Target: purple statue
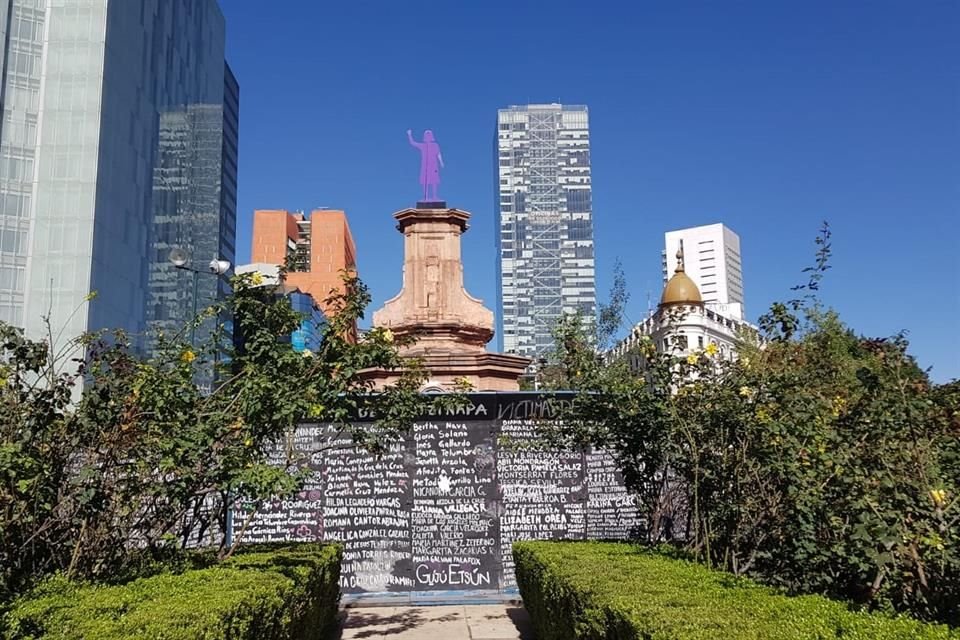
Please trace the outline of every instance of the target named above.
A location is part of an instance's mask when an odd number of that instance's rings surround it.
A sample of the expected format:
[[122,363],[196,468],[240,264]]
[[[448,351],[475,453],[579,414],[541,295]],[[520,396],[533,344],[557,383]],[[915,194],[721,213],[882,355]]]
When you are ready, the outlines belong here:
[[431,130],[424,131],[423,142],[416,142],[413,138],[411,130],[407,130],[409,143],[418,149],[421,155],[420,176],[420,183],[423,188],[423,199],[428,202],[439,200],[438,191],[440,180],[440,170],[444,165],[439,145],[435,140]]

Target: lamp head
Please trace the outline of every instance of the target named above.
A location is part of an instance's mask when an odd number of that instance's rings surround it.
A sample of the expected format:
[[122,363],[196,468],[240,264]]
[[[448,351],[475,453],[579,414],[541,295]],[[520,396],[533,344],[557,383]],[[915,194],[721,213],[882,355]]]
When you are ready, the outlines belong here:
[[169,260],[175,267],[180,268],[185,266],[189,259],[187,252],[181,248],[173,248],[169,255]]
[[231,262],[224,260],[219,260],[215,259],[210,261],[209,265],[209,269],[211,273],[218,275],[222,275],[226,274],[229,270],[231,266]]

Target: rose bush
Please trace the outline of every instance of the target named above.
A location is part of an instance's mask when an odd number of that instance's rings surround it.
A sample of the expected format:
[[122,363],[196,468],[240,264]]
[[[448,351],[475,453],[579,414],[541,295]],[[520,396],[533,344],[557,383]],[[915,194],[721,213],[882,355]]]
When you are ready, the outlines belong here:
[[[688,554],[710,565],[751,576],[797,593],[823,593],[877,608],[894,608],[926,617],[960,624],[960,393],[957,382],[936,386],[908,353],[904,334],[879,339],[860,336],[818,303],[817,290],[830,258],[829,228],[818,239],[817,262],[800,298],[774,305],[760,321],[761,339],[743,336],[738,360],[725,360],[709,349],[681,356],[678,349],[656,350],[652,342],[642,342],[634,356],[644,365],[639,375],[626,360],[599,357],[594,345],[610,336],[589,334],[577,318],[558,324],[555,364],[545,382],[555,388],[571,388],[581,392],[560,421],[544,426],[547,444],[564,446],[597,445],[614,451],[629,487],[637,493],[646,518],[646,537],[651,542],[674,538]],[[625,286],[619,281],[612,307],[623,306]]]
[[[213,544],[227,557],[227,515],[238,501],[248,505],[296,491],[303,478],[292,452],[286,469],[268,464],[267,452],[280,446],[295,425],[303,419],[341,424],[361,445],[377,452],[406,430],[428,401],[417,393],[424,376],[416,364],[399,357],[398,343],[389,332],[374,330],[358,341],[355,327],[371,297],[358,279],[346,275],[345,292],[331,297],[318,351],[297,353],[286,338],[303,322],[284,297],[253,274],[234,277],[230,297],[200,314],[196,325],[215,316],[232,318],[233,341],[222,323],[204,344],[193,346],[184,339],[191,327],[174,336],[157,336],[157,355],[146,360],[135,355],[128,337],[118,333],[83,336],[66,345],[26,339],[20,330],[0,325],[0,599],[57,570],[73,577],[101,579],[123,574],[131,565],[197,544]],[[370,367],[402,371],[399,381],[378,393],[359,372]],[[370,430],[353,430],[349,419],[362,407],[379,417]],[[203,393],[195,383],[201,369],[208,371],[214,361],[220,367],[212,390]]]

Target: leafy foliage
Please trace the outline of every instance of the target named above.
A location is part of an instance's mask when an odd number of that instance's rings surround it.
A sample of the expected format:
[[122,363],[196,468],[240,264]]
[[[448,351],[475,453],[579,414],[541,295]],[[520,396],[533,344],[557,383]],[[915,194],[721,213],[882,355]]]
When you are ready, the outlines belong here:
[[335,622],[339,597],[341,547],[302,544],[292,547],[241,552],[229,560],[216,566],[150,576],[119,585],[101,586],[78,584],[59,576],[48,580],[31,593],[15,602],[5,618],[0,636],[8,640],[62,639],[107,640],[137,637],[159,639],[201,638],[206,639],[304,640],[325,638]]
[[738,578],[683,560],[669,558],[632,545],[594,542],[516,542],[513,549],[518,584],[538,638],[545,640],[589,639],[608,640],[648,638],[683,640],[776,638],[786,640],[841,638],[880,640],[945,640],[960,636],[944,627],[884,615],[850,612],[840,603],[818,596],[789,597],[744,578]]
[[[87,335],[58,348],[52,335],[47,341],[30,341],[14,328],[0,325],[0,601],[42,575],[62,570],[68,577],[101,578],[124,571],[133,547],[160,558],[171,548],[215,544],[224,558],[233,552],[226,540],[227,512],[239,502],[255,506],[268,497],[293,493],[302,483],[301,461],[284,442],[299,421],[331,422],[352,430],[350,419],[361,407],[380,418],[371,430],[353,430],[355,441],[377,452],[409,427],[430,401],[417,393],[424,376],[417,363],[404,360],[390,331],[374,330],[358,341],[354,327],[371,299],[364,284],[346,274],[344,292],[332,295],[318,353],[294,351],[287,338],[303,321],[284,296],[255,273],[233,278],[233,293],[222,305],[202,311],[195,324],[215,315],[232,316],[237,348],[229,347],[222,328],[201,345],[191,345],[180,335],[158,337],[159,354],[147,361],[136,356],[123,334]],[[377,392],[364,371],[373,368],[401,371],[399,382]],[[208,370],[211,362],[219,362],[221,371],[211,392],[203,394],[195,383],[199,371]],[[268,453],[278,447],[289,449],[286,469],[269,464]],[[242,539],[243,523],[238,523],[234,545]]]
[[642,341],[633,358],[644,365],[638,375],[625,359],[601,359],[576,321],[558,325],[559,384],[580,391],[563,418],[546,427],[551,445],[574,446],[589,443],[614,451],[629,487],[638,494],[646,519],[648,541],[675,540],[700,561],[801,593],[823,593],[879,608],[892,608],[960,625],[960,457],[960,395],[957,384],[934,386],[908,353],[904,334],[878,339],[858,336],[833,312],[822,309],[815,295],[830,264],[829,228],[824,227],[817,241],[817,261],[799,298],[774,305],[759,323],[765,334],[760,342],[743,337],[737,360],[723,360],[708,348],[686,356],[673,349],[658,351],[651,341]]

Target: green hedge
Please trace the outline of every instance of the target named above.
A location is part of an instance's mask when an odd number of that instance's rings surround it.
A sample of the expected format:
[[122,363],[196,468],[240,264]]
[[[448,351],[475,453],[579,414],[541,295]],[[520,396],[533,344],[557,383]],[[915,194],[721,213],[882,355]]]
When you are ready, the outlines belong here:
[[336,618],[339,598],[339,579],[342,548],[336,545],[302,544],[298,545],[250,547],[223,563],[205,568],[188,569],[180,573],[164,573],[134,580],[122,585],[79,585],[60,578],[51,579],[27,596],[15,602],[4,618],[2,637],[8,640],[118,640],[122,638],[230,640],[319,640],[327,637]]
[[878,614],[851,612],[841,603],[818,596],[789,597],[755,583],[690,562],[668,558],[629,544],[590,542],[519,542],[512,546],[518,584],[525,605],[531,617],[538,640],[610,640],[633,639],[666,640],[756,640],[772,638],[787,640],[841,638],[852,640],[911,640],[960,639],[960,632],[906,618],[893,618]]

